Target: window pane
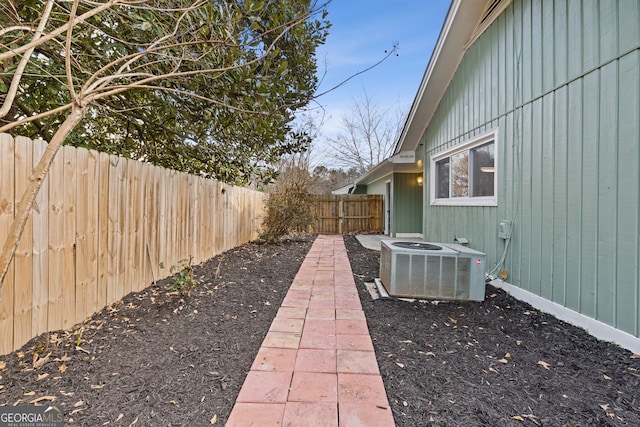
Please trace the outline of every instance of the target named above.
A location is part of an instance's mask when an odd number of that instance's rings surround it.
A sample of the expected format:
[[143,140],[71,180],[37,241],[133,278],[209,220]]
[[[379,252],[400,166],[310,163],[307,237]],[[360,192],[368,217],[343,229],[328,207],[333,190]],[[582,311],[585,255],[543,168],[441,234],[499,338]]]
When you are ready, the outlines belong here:
[[494,153],[494,143],[492,142],[471,149],[472,173],[472,197],[490,196],[494,195],[495,158]]
[[453,197],[469,197],[469,188],[468,184],[469,178],[469,163],[468,150],[451,156],[453,169],[452,178],[453,179],[452,188]]
[[447,158],[436,162],[436,198],[449,198],[449,175],[450,163],[449,158]]

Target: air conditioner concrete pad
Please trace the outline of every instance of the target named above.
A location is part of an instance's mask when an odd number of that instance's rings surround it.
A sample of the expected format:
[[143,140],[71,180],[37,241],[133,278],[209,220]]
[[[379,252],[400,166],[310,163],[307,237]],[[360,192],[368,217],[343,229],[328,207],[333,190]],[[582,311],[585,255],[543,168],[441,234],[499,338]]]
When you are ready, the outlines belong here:
[[367,290],[371,296],[372,300],[376,300],[380,298],[381,296],[375,283],[370,282],[366,282],[364,286],[368,289]]
[[373,300],[376,300],[381,298],[386,299],[392,299],[404,301],[409,302],[413,302],[418,301],[427,304],[432,304],[436,305],[440,302],[445,302],[443,301],[431,300],[412,298],[408,298],[394,297],[390,296],[379,278],[375,278],[375,283],[369,282],[365,282],[366,287]]

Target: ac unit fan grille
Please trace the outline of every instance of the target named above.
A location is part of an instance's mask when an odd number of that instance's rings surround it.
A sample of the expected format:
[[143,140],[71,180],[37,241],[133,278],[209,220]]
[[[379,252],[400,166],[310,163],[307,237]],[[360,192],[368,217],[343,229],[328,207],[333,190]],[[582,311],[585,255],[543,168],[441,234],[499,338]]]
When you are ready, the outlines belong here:
[[407,249],[426,250],[442,250],[442,247],[437,245],[432,244],[423,242],[394,242],[393,245],[398,247]]

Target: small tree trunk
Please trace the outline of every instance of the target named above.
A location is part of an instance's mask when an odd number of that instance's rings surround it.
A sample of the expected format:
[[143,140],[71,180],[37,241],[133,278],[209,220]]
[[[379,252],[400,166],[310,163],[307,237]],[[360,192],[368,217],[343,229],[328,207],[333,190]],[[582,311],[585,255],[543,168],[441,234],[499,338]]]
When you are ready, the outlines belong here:
[[83,118],[86,111],[84,108],[74,107],[71,113],[65,120],[52,138],[44,152],[42,157],[33,171],[27,188],[21,198],[19,206],[0,254],[0,292],[1,290],[11,262],[14,256],[31,210],[35,199],[57,153],[68,135],[80,121]]

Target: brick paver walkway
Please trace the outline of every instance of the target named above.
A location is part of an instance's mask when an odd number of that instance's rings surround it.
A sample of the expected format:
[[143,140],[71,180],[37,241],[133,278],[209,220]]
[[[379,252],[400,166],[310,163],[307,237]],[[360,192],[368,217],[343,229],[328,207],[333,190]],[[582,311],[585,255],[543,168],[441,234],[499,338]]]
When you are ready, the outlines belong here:
[[375,356],[372,343],[360,302],[342,237],[320,235],[315,241],[285,297],[242,387],[227,423],[226,427],[253,426],[301,426],[388,427],[395,425]]

